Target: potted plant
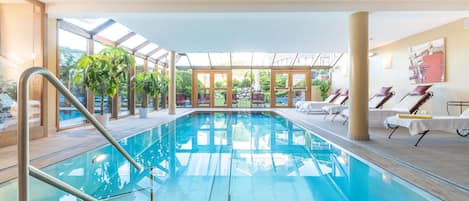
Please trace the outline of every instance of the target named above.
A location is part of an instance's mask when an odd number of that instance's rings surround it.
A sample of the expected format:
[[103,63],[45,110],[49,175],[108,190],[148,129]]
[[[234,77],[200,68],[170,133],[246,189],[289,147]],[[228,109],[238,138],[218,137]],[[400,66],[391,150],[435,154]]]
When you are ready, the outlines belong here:
[[[161,102],[166,103],[165,99],[166,99],[168,92],[169,79],[167,75],[162,74],[161,73],[159,77],[160,85],[160,92],[164,101]],[[166,108],[166,105],[162,105],[163,108]]]
[[126,81],[127,73],[129,69],[135,62],[132,56],[128,52],[121,48],[112,47],[108,47],[99,52],[101,53],[81,57],[77,63],[77,70],[74,76],[74,83],[83,83],[87,89],[91,91],[96,96],[100,96],[100,113],[96,117],[101,124],[106,127],[109,120],[109,114],[104,114],[104,97],[107,96],[111,97],[115,96],[121,82]]
[[[152,98],[156,98],[160,93],[160,81],[159,74],[156,72],[141,72],[143,73],[139,73],[132,77],[132,81],[135,83],[134,86],[136,92],[141,92],[145,98],[142,98],[143,101],[147,99],[147,98],[149,94]],[[143,107],[139,109],[139,114],[140,118],[147,118],[148,110],[147,106],[145,103],[141,103]]]

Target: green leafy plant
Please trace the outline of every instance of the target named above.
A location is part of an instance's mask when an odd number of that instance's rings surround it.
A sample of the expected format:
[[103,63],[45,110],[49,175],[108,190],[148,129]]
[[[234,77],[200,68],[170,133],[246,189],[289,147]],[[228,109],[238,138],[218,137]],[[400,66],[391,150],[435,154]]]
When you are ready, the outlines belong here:
[[141,72],[143,73],[139,73],[134,76],[133,76],[131,80],[135,83],[134,86],[136,91],[139,92],[143,93],[143,96],[146,97],[149,95],[154,98],[158,97],[160,93],[160,86],[161,88],[160,78],[159,74],[156,72]]
[[322,80],[319,85],[319,89],[321,93],[321,97],[323,101],[324,100],[328,97],[328,93],[331,87],[331,83],[327,80]]
[[99,52],[101,53],[81,57],[77,63],[76,72],[73,78],[74,82],[78,84],[83,83],[87,89],[91,91],[96,95],[101,97],[100,102],[100,114],[104,115],[104,96],[113,96],[117,93],[120,83],[126,81],[128,72],[131,66],[135,64],[135,60],[128,52],[121,48],[112,47],[108,47]]

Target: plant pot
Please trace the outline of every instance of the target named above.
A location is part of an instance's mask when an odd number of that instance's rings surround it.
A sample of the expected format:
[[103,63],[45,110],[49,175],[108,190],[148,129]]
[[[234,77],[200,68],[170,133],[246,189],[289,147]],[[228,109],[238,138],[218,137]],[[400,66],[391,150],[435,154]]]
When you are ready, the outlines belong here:
[[148,108],[139,108],[139,117],[142,118],[147,118],[148,116]]
[[102,115],[98,114],[95,114],[95,117],[98,121],[99,122],[106,128],[107,128],[109,122],[110,116],[110,114],[106,114]]

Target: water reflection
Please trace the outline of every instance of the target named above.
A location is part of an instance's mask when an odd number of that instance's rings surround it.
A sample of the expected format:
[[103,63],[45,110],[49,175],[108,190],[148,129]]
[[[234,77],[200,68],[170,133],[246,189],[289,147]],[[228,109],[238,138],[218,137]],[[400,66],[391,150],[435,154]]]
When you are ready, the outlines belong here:
[[[140,163],[147,167],[152,167],[153,181],[150,177],[150,169],[139,171],[131,166],[113,147],[107,146],[45,168],[46,172],[98,198],[113,197],[114,200],[148,200],[152,188],[157,200],[226,200],[229,190],[233,200],[415,200],[428,199],[403,182],[388,174],[370,167],[303,129],[296,126],[282,117],[269,112],[249,113],[215,113],[196,113],[180,118],[175,121],[120,141],[121,145]],[[33,187],[31,193],[34,200],[75,200],[75,198],[37,181],[32,179]],[[15,200],[15,183],[10,183],[0,189],[0,196]],[[387,195],[394,195],[390,199]]]

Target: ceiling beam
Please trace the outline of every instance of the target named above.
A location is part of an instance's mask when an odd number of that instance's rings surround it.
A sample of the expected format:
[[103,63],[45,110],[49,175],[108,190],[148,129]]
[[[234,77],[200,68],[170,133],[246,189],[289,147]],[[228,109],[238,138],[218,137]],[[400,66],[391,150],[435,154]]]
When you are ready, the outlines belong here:
[[159,47],[158,47],[153,50],[149,52],[148,52],[146,56],[149,57],[154,54],[160,50],[162,49]]
[[168,55],[168,52],[166,52],[166,53],[159,56],[160,57],[158,57],[154,59],[159,60],[164,57]]
[[131,50],[134,52],[136,52],[141,49],[150,44],[152,42],[149,40],[147,40],[145,41],[139,45],[137,46],[133,49]]
[[115,42],[104,37],[98,35],[94,35],[96,36],[93,36],[93,39],[98,42],[104,45],[112,46],[113,47],[117,46]]
[[296,53],[296,54],[292,62],[291,67],[292,68],[294,68],[295,63],[299,55],[299,53]]
[[213,68],[211,58],[209,53],[207,53],[208,58],[209,62],[209,66],[211,70]]
[[340,53],[340,54],[333,64],[332,63],[331,67],[335,67],[344,54],[345,53]]
[[115,44],[116,42],[116,46],[120,45],[121,44],[132,37],[136,35],[136,33],[134,32],[129,32],[129,33],[125,35],[117,40],[116,40]]
[[114,20],[110,19],[105,22],[101,24],[92,30],[90,32],[91,35],[94,36],[100,32],[116,23]]
[[319,59],[321,55],[319,52],[318,55],[316,57],[313,61],[311,65],[311,66],[315,66],[315,65]]
[[64,19],[57,19],[59,28],[67,31],[78,35],[88,39],[91,39],[92,35],[86,30],[78,26],[63,20]]

